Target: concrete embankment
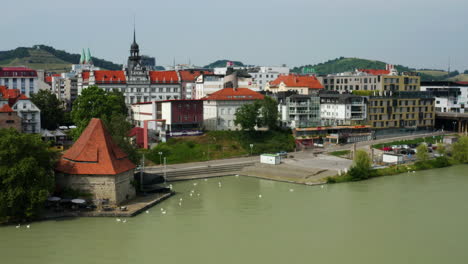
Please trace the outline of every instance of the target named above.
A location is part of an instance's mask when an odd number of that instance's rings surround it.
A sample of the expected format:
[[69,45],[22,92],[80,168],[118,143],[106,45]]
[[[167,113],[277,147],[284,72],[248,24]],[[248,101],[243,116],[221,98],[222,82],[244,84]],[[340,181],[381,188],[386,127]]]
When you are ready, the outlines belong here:
[[240,175],[244,176],[255,177],[270,180],[286,182],[291,183],[311,185],[316,185],[325,183],[324,178],[336,175],[336,171],[333,171],[325,169],[319,169],[303,168],[286,164],[274,165],[256,163],[255,166],[246,167],[241,171]]
[[196,179],[213,177],[217,177],[231,175],[239,174],[243,168],[254,165],[254,162],[248,161],[249,162],[233,163],[229,164],[213,165],[208,165],[196,167],[186,168],[181,168],[169,170],[165,173],[166,181],[169,182],[175,181]]

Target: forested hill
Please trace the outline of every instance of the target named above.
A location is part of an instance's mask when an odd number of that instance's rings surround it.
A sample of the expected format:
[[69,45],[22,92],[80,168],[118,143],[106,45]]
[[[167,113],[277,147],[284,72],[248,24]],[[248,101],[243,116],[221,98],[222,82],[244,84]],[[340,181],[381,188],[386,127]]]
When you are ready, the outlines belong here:
[[[36,69],[43,69],[47,71],[65,72],[70,70],[71,64],[78,64],[80,59],[80,54],[72,54],[62,50],[58,50],[52,47],[44,45],[36,45],[30,48],[28,47],[20,47],[13,50],[5,51],[0,51],[0,67],[11,66],[24,66]],[[94,65],[103,69],[112,70],[121,70],[123,66],[106,60],[94,57],[92,57]]]
[[[293,68],[292,72],[300,73],[304,67],[313,68],[317,74],[321,75],[326,74],[338,73],[352,71],[356,69],[385,69],[387,63],[381,61],[371,60],[356,58],[349,58],[342,57],[313,65],[307,65]],[[407,67],[399,65],[394,65],[398,71],[410,71],[411,69]]]
[[[209,69],[221,67],[226,67],[227,63],[228,62],[232,60],[222,59],[224,60],[218,60],[203,67]],[[235,67],[236,66],[242,67],[245,65],[242,62],[238,61],[232,61]]]
[[[370,60],[358,58],[349,58],[342,57],[313,65],[306,65],[298,67],[294,67],[291,71],[297,73],[302,73],[304,68],[308,70],[313,69],[317,75],[321,75],[345,72],[353,71],[356,69],[385,69],[387,63],[382,61]],[[400,65],[395,65],[396,69],[400,72],[411,71],[415,71],[419,73],[422,81],[438,80],[457,79],[462,79],[463,75],[459,75],[459,71],[452,71],[448,73],[442,70],[432,70],[422,69],[420,70]]]

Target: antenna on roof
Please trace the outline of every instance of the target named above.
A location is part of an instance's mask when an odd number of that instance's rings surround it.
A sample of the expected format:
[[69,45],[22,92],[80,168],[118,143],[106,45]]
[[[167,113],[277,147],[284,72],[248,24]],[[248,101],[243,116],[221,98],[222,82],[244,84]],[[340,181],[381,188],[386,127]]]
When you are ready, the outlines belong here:
[[451,62],[450,55],[448,58],[448,73],[446,74],[450,75],[450,68],[451,64],[450,66]]

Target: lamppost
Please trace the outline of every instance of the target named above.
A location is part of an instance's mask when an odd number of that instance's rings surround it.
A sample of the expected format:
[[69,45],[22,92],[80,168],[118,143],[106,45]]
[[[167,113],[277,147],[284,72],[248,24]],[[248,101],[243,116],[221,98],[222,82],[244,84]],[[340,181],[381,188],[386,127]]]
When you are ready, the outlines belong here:
[[160,165],[162,165],[162,155],[163,153],[162,152],[158,152],[158,153],[160,156]]
[[164,177],[163,175],[165,183],[167,181],[166,176],[166,169],[167,171],[166,166],[166,157],[164,157]]
[[250,144],[250,148],[251,152],[250,150],[250,156],[252,156],[252,155],[254,144]]
[[140,168],[140,191],[143,191],[143,173],[145,161],[145,155],[143,152],[142,156],[142,160]]

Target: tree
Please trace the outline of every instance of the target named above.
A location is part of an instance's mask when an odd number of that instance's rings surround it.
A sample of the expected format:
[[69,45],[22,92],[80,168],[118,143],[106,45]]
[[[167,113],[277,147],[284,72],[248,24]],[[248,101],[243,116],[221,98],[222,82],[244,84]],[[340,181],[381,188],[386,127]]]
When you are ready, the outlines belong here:
[[37,215],[54,186],[53,166],[55,159],[55,154],[48,150],[48,145],[42,141],[38,135],[26,134],[20,133],[13,129],[0,129],[0,218],[3,217],[9,220],[15,220],[27,218],[31,218]]
[[64,118],[64,113],[61,102],[54,94],[47,90],[40,90],[39,92],[31,96],[31,100],[41,111],[41,127],[50,130],[55,130],[63,122]]
[[247,104],[242,105],[240,108],[238,108],[235,114],[235,118],[234,123],[235,125],[239,125],[241,126],[243,130],[247,130],[252,131],[255,129],[255,126],[259,126],[261,121],[260,122],[259,115],[259,110],[261,106],[258,100],[253,103]]
[[429,155],[427,147],[425,144],[420,144],[416,149],[416,157],[419,162],[424,162],[428,160],[429,159]]
[[116,114],[104,120],[104,124],[111,135],[115,143],[128,155],[129,159],[135,163],[140,163],[140,156],[136,149],[130,142],[128,135],[132,126],[126,119],[126,117],[122,114]]
[[441,143],[438,143],[437,146],[437,150],[436,148],[437,153],[441,156],[445,156],[447,152],[445,145]]
[[81,95],[74,101],[71,114],[72,119],[77,127],[72,133],[74,138],[77,139],[88,124],[92,118],[99,118],[106,122],[114,115],[122,115],[127,116],[128,111],[125,103],[125,99],[122,93],[117,91],[107,92],[96,86],[90,86],[82,91]]
[[460,163],[468,163],[468,136],[461,136],[458,141],[452,145],[452,149],[451,153],[454,160]]
[[278,104],[276,100],[271,97],[267,96],[265,96],[264,100],[261,101],[260,116],[261,124],[262,126],[266,126],[270,129],[273,130],[277,128],[278,126]]
[[349,171],[349,176],[350,174],[351,178],[355,180],[368,179],[371,175],[372,162],[369,156],[366,151],[362,150],[357,150],[354,155],[353,164],[353,165]]

